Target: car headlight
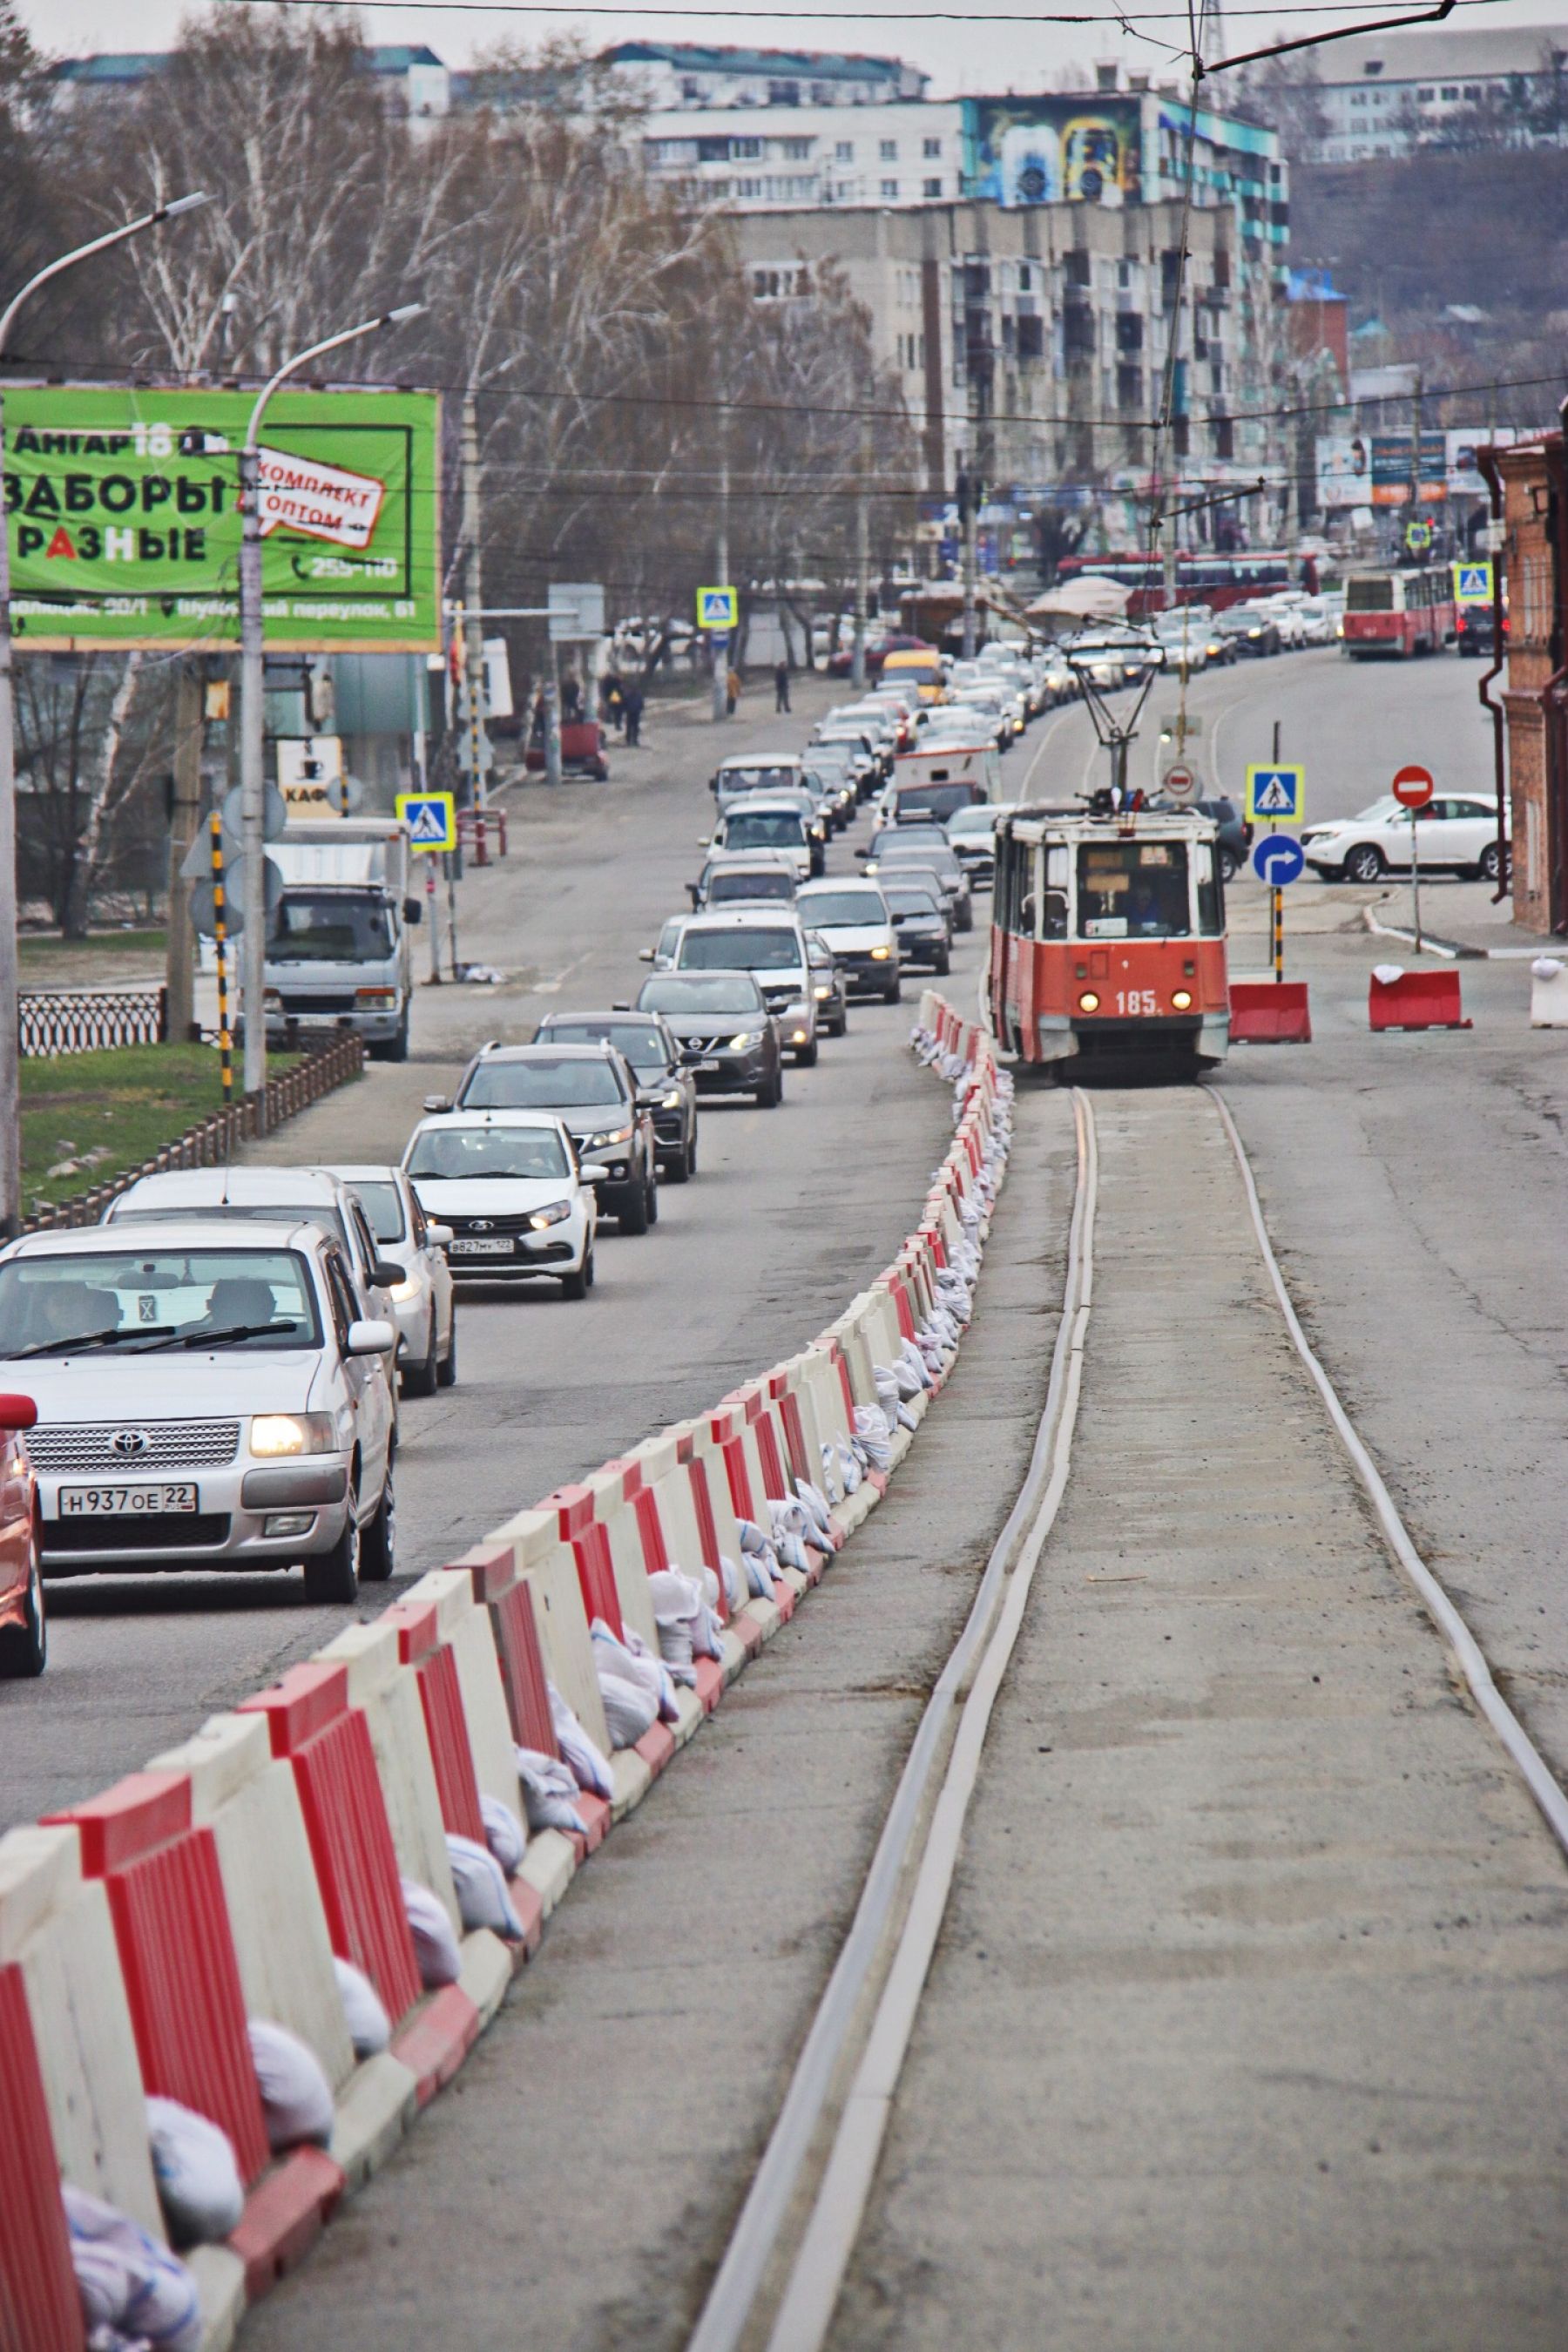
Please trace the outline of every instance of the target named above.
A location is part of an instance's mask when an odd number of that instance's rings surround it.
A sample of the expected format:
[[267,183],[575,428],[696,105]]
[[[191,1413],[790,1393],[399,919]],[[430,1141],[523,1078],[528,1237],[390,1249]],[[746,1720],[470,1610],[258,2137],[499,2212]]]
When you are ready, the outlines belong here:
[[757,1041],[754,1034],[743,1031],[733,1035],[728,1042],[731,1050],[742,1050],[751,1046]]
[[563,1200],[547,1205],[530,1214],[529,1224],[533,1230],[542,1231],[568,1219],[572,1212],[572,1202]]
[[388,1295],[395,1301],[405,1303],[417,1297],[421,1285],[416,1276],[409,1275],[390,1288]]
[[671,1087],[661,1098],[661,1107],[669,1109],[680,1108],[683,1099],[681,1090],[678,1087]]
[[630,1124],[614,1130],[605,1131],[587,1137],[584,1140],[584,1148],[590,1151],[628,1143],[632,1139],[635,1130]]
[[1173,992],[1171,1001],[1174,1009],[1183,1012],[1190,1009],[1193,1000],[1190,992],[1183,989]]
[[829,984],[818,984],[815,991],[816,1001],[822,1003],[830,999],[833,991]]
[[1085,1013],[1092,1013],[1099,1010],[1100,1000],[1098,993],[1092,991],[1081,992],[1079,1001],[1079,1008]]
[[893,951],[888,945],[877,945],[870,950],[871,960],[878,961],[883,961],[889,960]]
[[334,1416],[324,1412],[296,1414],[268,1414],[251,1417],[248,1446],[253,1456],[268,1458],[331,1452],[338,1448]]

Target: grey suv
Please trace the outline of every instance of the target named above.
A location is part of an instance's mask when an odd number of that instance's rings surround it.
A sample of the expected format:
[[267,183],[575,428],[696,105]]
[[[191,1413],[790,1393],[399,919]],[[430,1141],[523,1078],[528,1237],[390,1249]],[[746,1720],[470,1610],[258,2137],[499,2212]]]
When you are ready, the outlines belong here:
[[653,1115],[623,1054],[606,1040],[595,1044],[484,1045],[471,1060],[453,1100],[427,1097],[426,1109],[533,1109],[552,1112],[563,1120],[581,1157],[608,1169],[609,1180],[595,1186],[601,1213],[615,1215],[622,1233],[644,1234],[658,1218],[657,1139]]

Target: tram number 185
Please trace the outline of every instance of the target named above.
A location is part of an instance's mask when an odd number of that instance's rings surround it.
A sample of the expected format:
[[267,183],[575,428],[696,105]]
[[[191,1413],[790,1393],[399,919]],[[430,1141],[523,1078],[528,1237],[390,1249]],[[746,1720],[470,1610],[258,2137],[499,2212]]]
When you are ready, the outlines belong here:
[[1118,990],[1115,996],[1117,1013],[1122,1016],[1154,1015],[1158,1009],[1157,992],[1152,990]]

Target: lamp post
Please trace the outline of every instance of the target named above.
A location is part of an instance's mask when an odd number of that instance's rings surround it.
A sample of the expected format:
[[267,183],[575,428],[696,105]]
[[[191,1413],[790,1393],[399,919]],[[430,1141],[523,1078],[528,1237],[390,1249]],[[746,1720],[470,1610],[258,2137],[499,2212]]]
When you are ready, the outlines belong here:
[[266,1078],[264,983],[266,912],[264,825],[264,627],[262,593],[259,433],[266,407],[282,383],[310,362],[365,334],[405,322],[424,313],[425,304],[416,303],[398,307],[318,341],[291,356],[265,383],[253,406],[239,462],[239,492],[242,515],[239,584],[241,653],[240,764],[242,835],[245,864],[241,952],[241,988],[244,1024],[243,1087],[256,1102],[258,1126],[263,1118]]
[[[0,513],[0,1239],[10,1239],[17,1232],[21,1212],[19,1088],[19,1043],[15,757],[10,601],[9,521]],[[214,201],[208,194],[198,192],[165,204],[56,258],[28,279],[0,314],[0,354],[4,353],[14,320],[26,300],[44,285],[78,264],[143,231]],[[4,451],[4,385],[0,381],[0,457]]]

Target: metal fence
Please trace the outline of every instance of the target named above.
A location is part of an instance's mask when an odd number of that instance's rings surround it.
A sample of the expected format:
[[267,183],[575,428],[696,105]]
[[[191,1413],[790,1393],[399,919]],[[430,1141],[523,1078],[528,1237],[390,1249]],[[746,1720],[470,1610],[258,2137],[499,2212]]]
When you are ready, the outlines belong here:
[[161,984],[152,987],[28,991],[19,996],[20,1054],[25,1057],[43,1057],[166,1042],[168,1032],[167,988]]
[[310,1054],[291,1070],[268,1082],[265,1091],[265,1118],[258,1120],[256,1100],[247,1097],[195,1125],[142,1165],[55,1205],[44,1207],[20,1220],[22,1232],[96,1224],[109,1202],[144,1175],[223,1163],[237,1146],[262,1131],[268,1131],[362,1072],[365,1058],[364,1041],[355,1033],[344,1032],[330,1045]]

